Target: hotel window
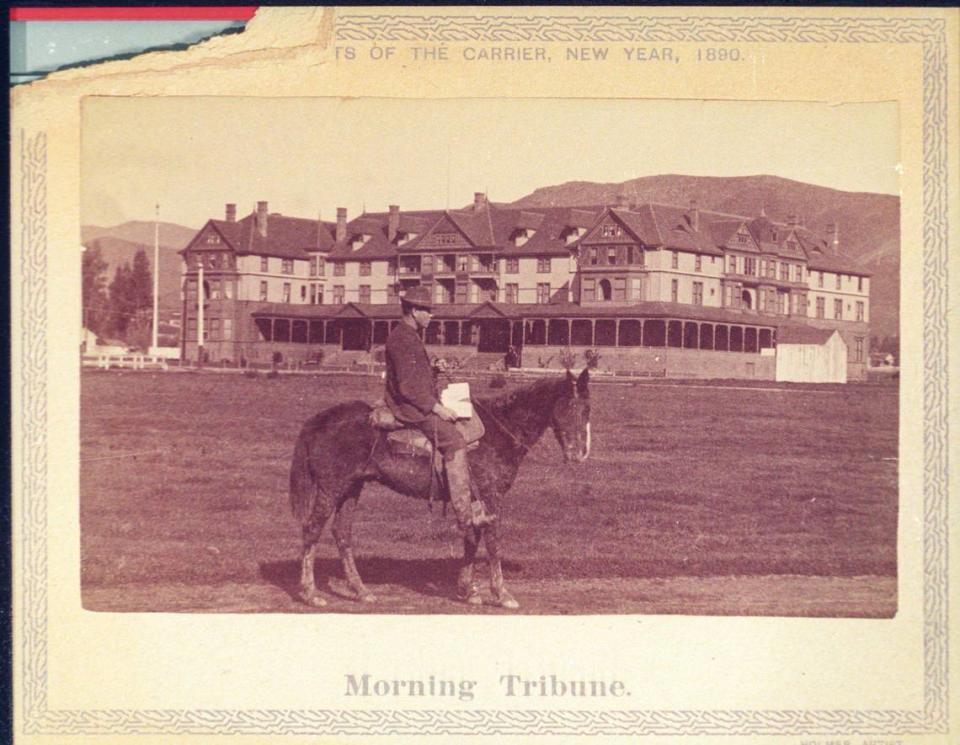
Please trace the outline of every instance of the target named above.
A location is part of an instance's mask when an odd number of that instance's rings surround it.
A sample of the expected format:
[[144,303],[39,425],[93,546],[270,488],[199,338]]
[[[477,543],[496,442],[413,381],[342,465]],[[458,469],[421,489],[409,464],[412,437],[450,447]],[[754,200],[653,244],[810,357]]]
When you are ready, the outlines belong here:
[[855,337],[855,362],[864,362],[864,337]]
[[770,279],[775,279],[776,275],[776,261],[772,259],[768,259],[767,264],[766,277]]
[[469,255],[457,255],[456,260],[456,268],[458,272],[465,272],[469,271]]
[[549,304],[550,300],[550,283],[537,283],[537,302],[541,304]]
[[506,273],[513,274],[519,273],[519,259],[514,257],[515,258],[506,258]]
[[371,276],[371,262],[367,261],[360,262],[359,272],[360,276]]
[[322,285],[318,285],[317,288],[316,299],[315,304],[322,305],[324,301],[324,289]]
[[865,318],[865,303],[859,300],[856,304],[856,321],[863,322]]
[[796,281],[801,284],[804,280],[803,275],[804,277],[804,269],[802,265],[796,265]]
[[268,283],[265,281],[261,281],[259,289],[259,301],[268,301]]
[[838,320],[842,320],[843,312],[843,300],[838,298],[839,299],[834,299],[834,319]]
[[260,272],[267,272],[269,269],[269,258],[263,255],[260,259]]
[[756,274],[756,258],[746,257],[744,259],[744,268],[743,273],[752,276]]
[[300,297],[301,301],[305,301],[306,300],[307,292],[307,286],[304,284],[300,286]]
[[344,304],[344,286],[340,285],[336,285],[333,289],[333,304]]
[[601,235],[604,237],[616,237],[620,232],[618,227],[614,225],[602,225]]
[[371,289],[370,285],[359,285],[359,299],[360,303],[370,304],[371,300]]
[[325,276],[325,259],[322,257],[317,257],[317,276]]
[[232,340],[232,319],[223,319],[223,340]]
[[314,283],[309,284],[309,304],[316,304],[317,285]]
[[695,254],[695,272],[702,272],[702,256],[699,254]]
[[210,281],[210,300],[217,300],[221,299],[221,284],[220,280],[215,279]]
[[737,243],[742,244],[747,244],[749,240],[748,236],[742,233],[738,233],[736,237]]
[[214,340],[220,340],[220,319],[210,319],[210,338]]
[[780,281],[789,281],[789,264],[784,262],[780,262]]
[[282,274],[294,274],[294,263],[292,259],[282,259]]
[[611,266],[616,265],[617,261],[616,252],[616,248],[612,247],[607,248],[607,259],[606,263]]
[[671,301],[675,303],[678,302],[678,291],[679,283],[677,279],[673,279],[671,282]]
[[858,283],[858,292],[863,292],[863,277],[859,275],[857,279]]
[[291,299],[291,284],[288,282],[283,283],[282,296],[282,303],[290,303]]
[[309,262],[309,276],[317,276],[317,271],[318,257],[310,257]]
[[671,268],[677,269],[679,265],[679,251],[671,251]]
[[519,285],[515,283],[506,283],[506,289],[505,302],[515,304],[519,302]]
[[541,257],[537,259],[537,273],[549,273],[551,270],[551,262],[550,258],[546,257]]
[[333,268],[334,266],[333,276],[345,276],[345,262],[339,261],[334,263]]
[[841,289],[841,284],[842,276],[839,272],[836,275],[835,289]]
[[825,319],[825,297],[816,297],[816,319]]
[[693,305],[703,305],[703,282],[693,282]]
[[737,256],[729,256],[729,267],[728,272],[736,274],[737,272]]
[[232,299],[233,295],[233,282],[230,280],[224,280],[222,284],[223,284],[223,297],[226,299]]

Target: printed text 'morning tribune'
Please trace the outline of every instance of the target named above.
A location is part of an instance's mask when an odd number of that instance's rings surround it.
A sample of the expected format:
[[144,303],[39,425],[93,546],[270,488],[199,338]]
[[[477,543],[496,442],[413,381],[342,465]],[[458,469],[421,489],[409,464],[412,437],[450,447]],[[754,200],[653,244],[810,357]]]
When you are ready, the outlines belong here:
[[[477,692],[478,680],[443,678],[432,675],[420,678],[400,679],[375,678],[369,673],[345,675],[345,696],[350,697],[394,697],[455,698],[461,701],[473,701]],[[620,697],[630,695],[624,683],[615,679],[604,680],[567,678],[553,674],[528,677],[516,674],[500,675],[496,686],[499,694],[507,697],[530,698],[570,697],[585,698]]]

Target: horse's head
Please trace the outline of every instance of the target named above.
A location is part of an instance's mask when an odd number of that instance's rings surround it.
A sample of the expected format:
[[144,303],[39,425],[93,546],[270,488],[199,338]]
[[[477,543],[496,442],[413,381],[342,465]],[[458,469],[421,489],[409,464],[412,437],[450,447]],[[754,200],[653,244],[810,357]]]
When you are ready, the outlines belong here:
[[589,373],[585,368],[576,379],[568,369],[563,394],[557,400],[553,408],[551,425],[559,443],[566,461],[583,462],[590,454],[590,422]]

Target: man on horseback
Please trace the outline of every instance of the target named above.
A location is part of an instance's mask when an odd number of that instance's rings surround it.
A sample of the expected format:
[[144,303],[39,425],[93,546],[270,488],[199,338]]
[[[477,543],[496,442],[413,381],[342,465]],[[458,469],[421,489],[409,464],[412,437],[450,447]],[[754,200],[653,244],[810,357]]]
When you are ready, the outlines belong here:
[[487,525],[494,519],[484,511],[482,502],[471,505],[470,475],[467,462],[466,441],[456,426],[457,414],[440,403],[429,358],[423,342],[417,332],[417,328],[426,329],[433,317],[429,288],[418,286],[407,291],[401,299],[403,318],[390,334],[386,343],[386,403],[396,418],[405,425],[420,430],[442,453],[451,500],[460,530]]

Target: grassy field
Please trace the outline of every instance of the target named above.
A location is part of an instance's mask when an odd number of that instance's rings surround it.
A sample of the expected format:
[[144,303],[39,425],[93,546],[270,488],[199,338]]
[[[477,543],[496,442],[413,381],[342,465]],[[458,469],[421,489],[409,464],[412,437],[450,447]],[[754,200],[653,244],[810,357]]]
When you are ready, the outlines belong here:
[[[563,465],[555,440],[549,434],[531,451],[507,500],[504,516],[505,572],[508,582],[605,584],[732,577],[881,578],[895,592],[897,507],[897,388],[854,385],[803,390],[658,385],[639,383],[593,385],[592,457],[582,465]],[[293,444],[303,420],[338,400],[377,397],[381,383],[373,378],[317,376],[245,377],[237,374],[86,371],[82,379],[81,464],[82,587],[88,608],[175,610],[177,593],[199,588],[271,588],[280,597],[269,610],[300,610],[289,596],[295,582],[300,529],[287,508],[287,476]],[[370,485],[361,499],[355,534],[360,569],[370,586],[396,584],[446,597],[452,590],[455,557],[459,549],[452,515]],[[335,548],[329,535],[321,549],[318,573],[336,571]],[[672,598],[665,613],[684,609],[682,598]],[[577,607],[569,612],[603,612],[609,608]],[[264,610],[254,599],[240,610]],[[858,614],[852,588],[849,613]]]

